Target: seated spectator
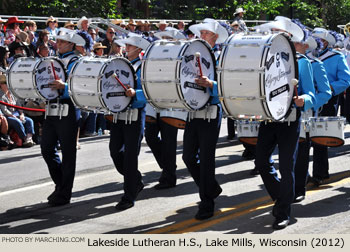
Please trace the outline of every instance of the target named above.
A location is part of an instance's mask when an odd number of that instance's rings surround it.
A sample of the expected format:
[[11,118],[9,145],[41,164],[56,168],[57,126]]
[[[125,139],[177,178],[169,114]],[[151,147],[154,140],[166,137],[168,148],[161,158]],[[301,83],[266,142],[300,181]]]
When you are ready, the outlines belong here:
[[130,32],[134,32],[135,34],[136,30],[137,23],[134,23],[136,22],[132,19],[130,19],[128,23],[127,28]]
[[[2,112],[5,116],[8,122],[9,128],[15,130],[19,137],[23,143],[22,147],[32,147],[34,144],[32,137],[34,133],[34,127],[33,120],[30,118],[25,116],[22,111],[1,104],[0,107]],[[9,90],[6,83],[0,83],[0,97],[1,101],[5,102],[12,105],[19,105],[14,97]]]
[[9,64],[15,60],[16,59],[20,57],[25,57],[27,56],[26,51],[26,46],[21,42],[14,42],[9,45],[9,49],[10,53],[8,61]]
[[41,57],[46,57],[50,56],[50,50],[47,44],[43,43],[37,46],[37,50],[36,52],[38,57],[43,58]]
[[[7,69],[8,65],[8,61],[7,61],[9,57],[9,51],[7,46],[0,46],[0,67],[4,69]],[[2,74],[0,71],[0,75]]]
[[0,16],[0,46],[4,46],[5,44],[5,34],[2,32],[4,23],[8,20],[4,19],[3,20]]
[[38,39],[36,45],[36,49],[40,44],[45,43],[47,46],[48,44],[49,50],[50,50],[49,55],[52,56],[56,54],[55,43],[50,43],[49,36],[50,33],[45,29],[39,33]]
[[98,41],[97,37],[97,33],[96,30],[90,27],[88,29],[88,33],[89,33],[91,37],[94,42]]
[[115,36],[115,32],[114,28],[110,27],[109,27],[106,32],[106,39],[102,41],[102,45],[106,46],[106,48],[104,50],[104,55],[109,55],[111,50],[112,44],[114,40]]
[[73,30],[75,29],[76,24],[75,24],[71,21],[67,21],[66,23],[65,21],[64,28],[65,28]]
[[[0,110],[0,151],[7,150],[9,150],[15,147],[8,134],[8,123],[6,118],[2,113]],[[2,81],[1,79],[0,81]]]
[[16,37],[17,34],[21,31],[19,25],[19,24],[24,23],[24,21],[18,20],[17,16],[13,17],[10,17],[7,21],[4,27],[4,31],[6,31],[5,41],[5,45],[8,45],[15,41]]
[[109,55],[108,56],[124,57],[123,56],[123,47],[122,47],[116,42],[119,40],[114,40],[112,44],[111,50]]
[[97,57],[102,57],[104,52],[104,49],[108,47],[101,45],[103,44],[98,42],[94,44],[93,48],[93,52],[96,58]]
[[58,35],[58,23],[57,19],[56,19],[52,16],[51,16],[47,19],[46,23],[46,27],[47,25],[46,29],[49,33],[50,40],[51,39],[52,39],[56,36]]
[[[33,140],[36,144],[40,144],[41,138],[41,134],[42,128],[44,121],[45,117],[44,112],[24,111],[25,115],[30,117],[33,121],[34,125],[34,130],[35,134],[33,136]],[[25,107],[29,108],[38,109],[45,109],[45,103],[43,100],[35,101],[31,100],[27,100],[25,103]]]
[[87,32],[88,30],[89,24],[90,26],[90,20],[86,17],[84,16],[77,22],[77,26],[79,30]]

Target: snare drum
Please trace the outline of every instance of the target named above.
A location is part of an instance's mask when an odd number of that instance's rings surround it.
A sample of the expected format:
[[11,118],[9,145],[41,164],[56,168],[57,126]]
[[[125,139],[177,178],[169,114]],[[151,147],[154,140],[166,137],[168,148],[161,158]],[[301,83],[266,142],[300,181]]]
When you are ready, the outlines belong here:
[[21,57],[12,62],[9,68],[7,76],[7,82],[12,93],[17,97],[21,99],[42,99],[49,100],[57,98],[59,95],[57,90],[53,90],[49,85],[49,83],[56,79],[53,74],[51,62],[53,63],[55,70],[57,76],[64,82],[66,81],[66,74],[64,66],[62,62],[58,58],[54,57],[39,58],[27,57]]
[[240,142],[252,145],[257,145],[258,135],[260,123],[259,121],[239,120],[237,122],[236,120],[237,126],[237,135]]
[[69,89],[71,98],[74,104],[79,107],[84,109],[96,111],[117,113],[126,110],[131,102],[132,98],[125,95],[125,91],[113,76],[114,72],[123,84],[134,88],[136,84],[136,75],[133,67],[128,60],[120,57],[110,59],[102,58],[93,58],[85,57],[78,60],[73,67],[69,79]]
[[157,112],[151,105],[147,103],[145,107],[146,115],[146,122],[151,123],[156,123],[157,121]]
[[300,128],[299,143],[307,141],[306,140],[306,132],[309,132],[308,127],[308,121],[304,120],[301,120]]
[[207,106],[210,101],[210,97],[209,88],[205,88],[197,85],[193,80],[199,76],[199,69],[196,62],[195,53],[200,51],[201,57],[202,73],[210,79],[215,79],[216,75],[215,68],[216,64],[215,57],[208,43],[202,40],[197,39],[188,41],[182,40],[176,41],[158,40],[152,43],[145,52],[141,72],[142,86],[146,97],[149,102],[153,106],[160,109],[166,109],[199,110]]
[[341,146],[345,143],[344,130],[344,124],[346,119],[343,117],[310,117],[310,137],[311,141],[317,144],[330,147],[336,147]]
[[160,119],[167,123],[169,123],[168,124],[180,129],[184,129],[186,125],[187,115],[188,117],[188,113],[187,111],[173,110],[161,110],[160,113]]
[[292,103],[293,91],[294,89],[291,80],[297,77],[297,68],[295,48],[287,36],[280,34],[235,34],[230,36],[226,41],[219,59],[219,64],[217,69],[218,75],[218,84],[219,96],[226,114],[236,118],[253,118],[257,119],[279,121],[284,119],[288,116]]

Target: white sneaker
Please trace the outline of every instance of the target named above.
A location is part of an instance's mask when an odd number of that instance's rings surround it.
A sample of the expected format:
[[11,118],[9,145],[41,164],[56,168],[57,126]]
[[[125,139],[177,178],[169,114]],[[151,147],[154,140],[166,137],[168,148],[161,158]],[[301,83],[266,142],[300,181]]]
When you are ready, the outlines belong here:
[[34,143],[31,137],[30,137],[26,139],[23,144],[23,147],[31,147],[35,144]]

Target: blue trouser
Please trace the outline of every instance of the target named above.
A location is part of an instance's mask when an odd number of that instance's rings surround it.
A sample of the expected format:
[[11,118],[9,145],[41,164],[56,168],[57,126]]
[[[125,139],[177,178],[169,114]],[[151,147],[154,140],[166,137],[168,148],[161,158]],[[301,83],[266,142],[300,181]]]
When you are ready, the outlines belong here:
[[[313,177],[320,179],[324,179],[329,177],[329,172],[328,151],[328,147],[315,144],[313,144],[314,151],[313,154]],[[323,107],[320,113],[319,112],[319,116],[336,116],[338,112],[338,100],[339,96],[333,96],[328,102],[327,104],[323,105]]]
[[[294,199],[294,167],[296,159],[298,146],[298,142],[300,130],[300,120],[288,123],[280,123],[276,122],[268,123],[262,122],[259,129],[258,140],[256,147],[256,153],[255,166],[259,171],[265,186],[272,199],[276,201],[273,210],[273,215],[279,219],[287,219],[290,217],[291,205]],[[276,146],[278,144],[279,152],[279,170],[281,175],[281,179],[278,178],[278,174],[273,165],[270,165],[270,158]]]
[[[75,175],[76,163],[76,141],[78,125],[78,120],[77,120],[74,106],[70,100],[69,99],[61,102],[69,104],[69,111],[68,116],[60,118],[57,116],[48,116],[44,122],[42,131],[41,150],[44,159],[48,166],[49,172],[52,179],[56,185],[60,197],[66,200],[70,200],[72,192],[73,183]],[[60,142],[62,154],[62,162],[56,148],[58,140]]]
[[[220,130],[222,116],[221,107],[222,106],[218,105],[218,113],[216,119],[211,119],[210,121],[202,119],[192,119],[187,121],[184,133],[183,150],[183,160],[195,182],[199,188],[199,193],[201,201],[199,208],[207,209],[212,212],[214,208],[214,200],[222,189],[215,178],[215,154],[216,146]],[[198,162],[197,155],[199,152],[199,164]]]
[[138,117],[137,121],[133,121],[129,124],[125,124],[125,120],[119,120],[115,123],[111,123],[110,139],[109,148],[111,157],[118,172],[124,176],[124,195],[122,200],[134,202],[138,194],[138,190],[142,184],[142,178],[141,174],[138,170],[138,157],[141,147],[141,142],[143,137],[145,120],[145,111],[143,108],[138,110]]
[[[166,183],[174,185],[176,184],[176,160],[177,138],[178,128],[172,126],[161,120],[157,112],[157,123],[152,123],[146,122],[145,131],[145,135],[146,141],[152,152],[159,166],[162,170],[162,173],[159,179],[159,183]],[[160,134],[160,139],[159,136],[159,132]]]
[[310,156],[310,152],[311,142],[309,137],[309,133],[307,132],[306,134],[306,138],[304,142],[299,142],[297,160],[295,166],[295,194],[296,196],[305,195],[306,191],[306,187],[308,175],[309,160]]
[[25,140],[27,134],[29,133],[33,135],[34,135],[34,124],[32,119],[28,117],[25,116],[25,123],[23,124],[19,118],[11,117],[7,117],[9,128],[11,128],[15,130],[20,138],[24,140]]

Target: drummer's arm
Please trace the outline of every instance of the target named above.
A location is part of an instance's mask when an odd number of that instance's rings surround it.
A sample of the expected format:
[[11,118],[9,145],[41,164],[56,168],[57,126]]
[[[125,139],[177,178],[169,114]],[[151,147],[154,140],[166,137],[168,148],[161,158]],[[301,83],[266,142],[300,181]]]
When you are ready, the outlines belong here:
[[298,61],[299,69],[299,82],[301,85],[301,91],[302,91],[299,97],[304,99],[304,103],[303,110],[306,111],[311,108],[316,104],[315,89],[313,79],[313,72],[312,67],[310,62],[306,60],[300,60],[302,61]]
[[137,88],[135,90],[135,94],[134,98],[135,100],[134,102],[141,106],[145,105],[147,102],[146,98],[143,92],[141,84],[141,72],[140,70],[136,72],[137,78]]
[[196,84],[197,84],[203,87],[208,87],[211,96],[218,96],[218,91],[217,82],[213,80],[210,80],[207,76],[203,76],[195,79]]

